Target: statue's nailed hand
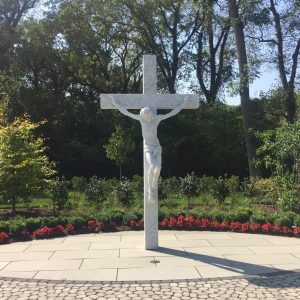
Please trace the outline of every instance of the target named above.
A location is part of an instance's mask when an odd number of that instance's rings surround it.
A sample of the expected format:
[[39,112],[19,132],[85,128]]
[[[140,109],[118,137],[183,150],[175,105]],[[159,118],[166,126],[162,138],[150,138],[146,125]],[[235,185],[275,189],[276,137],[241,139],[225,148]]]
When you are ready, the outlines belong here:
[[189,96],[187,96],[184,100],[184,106],[188,105],[193,102],[193,99]]
[[109,104],[110,103],[112,106],[116,107],[116,103],[114,98],[110,96],[109,96],[107,100]]

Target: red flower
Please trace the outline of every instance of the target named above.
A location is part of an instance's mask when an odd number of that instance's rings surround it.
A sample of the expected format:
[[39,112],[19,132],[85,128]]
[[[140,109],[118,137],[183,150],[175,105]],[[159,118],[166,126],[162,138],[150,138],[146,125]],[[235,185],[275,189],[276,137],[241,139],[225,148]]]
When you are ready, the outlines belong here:
[[265,223],[267,224],[263,224],[261,227],[261,230],[266,233],[269,233],[272,229],[273,226],[269,223]]
[[241,231],[244,232],[248,232],[250,229],[250,223],[248,222],[241,224]]
[[273,230],[276,234],[277,233],[281,232],[281,229],[279,225],[278,224],[274,224],[273,226]]
[[72,234],[74,230],[74,226],[71,224],[67,224],[66,228],[66,232],[69,234]]
[[142,219],[138,221],[138,227],[142,229],[144,228],[144,220]]
[[261,226],[260,224],[255,223],[251,223],[250,226],[251,231],[256,232],[260,232]]
[[54,235],[59,236],[67,235],[65,234],[67,233],[65,229],[62,225],[57,225],[54,229]]
[[[99,231],[103,231],[105,227],[105,225],[103,221],[99,221],[97,224],[97,230]],[[116,226],[114,222],[113,222],[110,223],[112,229],[113,224],[112,226],[112,223],[114,224],[114,230]]]
[[135,220],[130,220],[130,222],[129,222],[131,227],[133,228],[137,227],[137,224]]
[[211,224],[211,221],[207,218],[203,218],[202,217],[201,222],[197,223],[199,224],[197,225],[201,227],[199,228],[204,230],[210,228]]
[[9,235],[5,232],[1,231],[0,234],[0,244],[8,242],[9,238]]
[[167,218],[165,218],[161,221],[160,225],[165,228],[166,227],[169,225],[169,222]]
[[225,230],[229,228],[229,223],[227,221],[223,221],[220,225],[220,229],[223,230]]
[[189,229],[193,229],[194,228],[196,224],[196,219],[192,216],[190,216],[184,219],[184,224],[185,228]]
[[231,222],[230,227],[231,230],[234,231],[239,231],[241,229],[242,225],[241,223],[237,222]]
[[38,229],[33,232],[33,237],[37,239],[48,238],[52,236],[53,236],[54,230],[53,228],[50,228],[46,226],[45,226],[42,228]]
[[91,232],[95,232],[96,230],[96,226],[97,228],[96,223],[94,220],[90,220],[87,222],[88,228],[88,230]]
[[173,227],[176,226],[177,222],[176,218],[172,217],[170,217],[169,222],[169,227]]
[[286,235],[290,235],[294,232],[292,230],[285,226],[282,227],[282,232]]
[[295,236],[300,236],[300,227],[296,227],[296,229],[295,227],[293,232]]

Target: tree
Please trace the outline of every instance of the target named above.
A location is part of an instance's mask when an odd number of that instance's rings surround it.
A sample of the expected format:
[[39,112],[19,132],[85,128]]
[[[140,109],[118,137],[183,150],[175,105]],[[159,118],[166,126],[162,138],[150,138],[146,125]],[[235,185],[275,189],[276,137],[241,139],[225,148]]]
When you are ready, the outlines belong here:
[[23,16],[31,9],[35,7],[39,0],[4,0],[0,2],[0,51],[1,55],[0,64],[0,69],[6,68],[9,64],[9,52],[13,47],[14,43],[17,43],[18,35],[16,30],[19,23]]
[[238,7],[236,0],[228,0],[229,15],[232,21],[235,37],[239,69],[240,85],[239,90],[240,94],[243,122],[244,132],[245,136],[247,153],[250,176],[259,176],[260,172],[258,168],[255,167],[254,163],[256,156],[256,147],[255,142],[249,131],[250,127],[251,114],[249,86],[249,68],[248,64],[246,48],[244,32],[244,26],[239,14]]
[[[214,103],[223,85],[233,77],[233,68],[234,52],[228,41],[230,30],[230,24],[228,16],[224,12],[223,6],[216,1],[206,0],[198,0],[199,9],[199,13],[201,21],[201,25],[192,40],[191,44],[192,48],[186,52],[188,52],[186,64],[191,65],[195,69],[200,88],[208,103]],[[187,72],[186,76],[188,81],[190,81],[190,72]]]
[[12,202],[12,209],[14,213],[16,210],[16,203],[19,199],[28,200],[34,193],[34,192],[50,183],[50,179],[56,172],[54,168],[54,163],[49,162],[48,158],[45,154],[44,139],[40,137],[36,138],[34,134],[35,129],[39,127],[42,123],[32,123],[27,115],[25,117],[17,119],[13,122],[8,124],[1,123],[0,128],[0,194],[2,198]]
[[135,0],[126,1],[122,0],[123,6],[129,9],[131,16],[131,29],[136,35],[132,38],[143,50],[151,53],[157,55],[158,64],[164,80],[170,93],[176,93],[176,81],[178,77],[183,50],[187,45],[200,27],[200,22],[198,12],[190,1],[182,0],[171,1],[167,0],[149,0],[140,2]]
[[111,136],[109,139],[108,143],[104,146],[108,158],[115,161],[116,165],[119,166],[120,170],[120,181],[122,176],[121,172],[122,170],[122,166],[129,161],[130,156],[134,150],[135,148],[135,144],[127,134],[126,136],[124,129],[120,126],[116,126],[115,131]]

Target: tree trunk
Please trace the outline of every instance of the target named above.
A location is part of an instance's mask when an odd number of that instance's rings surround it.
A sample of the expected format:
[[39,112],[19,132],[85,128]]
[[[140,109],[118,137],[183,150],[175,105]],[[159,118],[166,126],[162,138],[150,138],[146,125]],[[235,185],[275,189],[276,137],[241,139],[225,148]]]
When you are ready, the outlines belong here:
[[16,211],[16,198],[15,195],[12,199],[12,211],[14,215]]
[[250,100],[249,85],[248,66],[246,48],[245,41],[243,24],[240,19],[237,5],[236,0],[228,0],[229,14],[231,19],[233,23],[233,27],[235,36],[237,53],[239,67],[240,85],[240,94],[242,113],[243,125],[245,137],[249,169],[250,176],[253,177],[260,176],[261,174],[259,169],[254,166],[254,161],[256,157],[256,147],[255,142],[251,136],[249,132],[250,117],[251,113]]

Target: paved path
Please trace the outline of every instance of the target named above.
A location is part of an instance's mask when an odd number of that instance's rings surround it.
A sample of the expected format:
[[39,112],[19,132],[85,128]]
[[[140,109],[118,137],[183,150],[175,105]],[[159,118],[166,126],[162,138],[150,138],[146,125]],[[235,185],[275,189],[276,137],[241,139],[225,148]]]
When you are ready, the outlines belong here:
[[152,283],[138,283],[124,284],[118,283],[106,284],[102,283],[56,282],[41,282],[29,280],[0,280],[0,300],[25,300],[29,299],[48,300],[54,299],[59,300],[73,300],[78,299],[89,300],[93,299],[104,300],[130,300],[163,299],[182,300],[213,299],[224,300],[222,299],[237,300],[245,299],[250,300],[264,299],[269,300],[296,300],[300,299],[300,273],[291,273],[282,275],[275,275],[267,277],[255,277],[246,279],[202,280],[194,282]]
[[182,280],[215,278],[241,276],[257,274],[270,274],[282,271],[300,269],[300,239],[262,235],[258,235],[234,233],[206,232],[163,231],[159,233],[161,249],[154,251],[143,251],[143,232],[124,232],[71,236],[47,240],[37,240],[0,246],[0,277],[9,277],[33,279],[58,280],[113,281]]

